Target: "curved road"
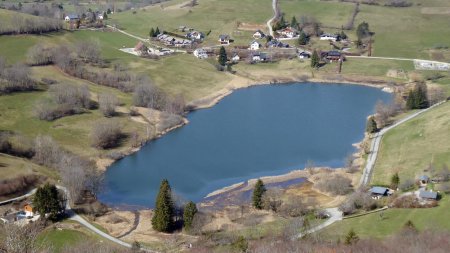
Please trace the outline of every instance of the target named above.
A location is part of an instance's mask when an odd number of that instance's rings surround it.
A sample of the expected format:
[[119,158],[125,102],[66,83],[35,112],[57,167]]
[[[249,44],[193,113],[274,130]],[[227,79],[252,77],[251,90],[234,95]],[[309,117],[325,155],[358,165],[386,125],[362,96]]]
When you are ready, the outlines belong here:
[[267,21],[267,24],[269,31],[270,36],[274,37],[274,32],[272,26],[272,22],[276,19],[278,15],[278,11],[277,6],[278,0],[272,0],[272,6],[274,14],[274,15],[271,19]]
[[339,208],[336,207],[334,208],[328,208],[324,210],[328,213],[329,217],[330,216],[327,221],[314,227],[310,229],[305,232],[301,233],[297,235],[297,238],[300,238],[308,234],[310,234],[321,230],[325,228],[338,221],[342,220],[343,216],[342,212],[337,209]]
[[428,108],[419,111],[404,118],[392,125],[383,129],[372,137],[372,143],[370,149],[369,154],[366,165],[363,171],[363,175],[361,177],[360,183],[360,187],[365,186],[370,182],[370,178],[377,158],[381,140],[385,133],[403,123],[412,119],[425,112],[442,104],[447,101],[442,101]]

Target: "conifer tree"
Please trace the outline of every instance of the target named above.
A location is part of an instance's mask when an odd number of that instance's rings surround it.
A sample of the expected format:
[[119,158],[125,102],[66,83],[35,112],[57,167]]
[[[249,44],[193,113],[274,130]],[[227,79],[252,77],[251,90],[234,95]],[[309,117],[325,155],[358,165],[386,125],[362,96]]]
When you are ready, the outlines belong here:
[[299,45],[306,45],[308,41],[307,34],[306,36],[305,32],[301,31],[299,37]]
[[188,230],[192,227],[192,223],[195,215],[198,211],[196,206],[194,202],[191,201],[187,203],[184,209],[183,216],[183,225],[186,230]]
[[42,215],[49,214],[48,218],[51,220],[56,220],[61,212],[65,210],[64,209],[63,200],[57,189],[55,185],[51,185],[47,183],[43,186],[38,188],[33,198],[33,203],[34,209]]
[[366,128],[366,132],[368,133],[374,133],[378,131],[377,123],[376,122],[374,117],[372,116],[370,117],[369,118],[367,122]]
[[152,219],[152,226],[156,231],[163,232],[170,232],[173,228],[174,206],[171,193],[171,189],[168,180],[164,179],[161,183],[158,195],[157,196],[155,208],[154,213]]
[[252,200],[253,207],[254,207],[257,209],[262,209],[263,207],[262,200],[263,196],[266,191],[266,189],[262,180],[260,179],[258,179],[255,185],[253,193]]
[[225,66],[227,61],[227,53],[224,47],[223,46],[220,48],[219,57],[218,61],[221,66]]
[[155,37],[155,31],[153,27],[150,29],[149,35],[151,39],[152,38]]
[[345,238],[345,244],[350,245],[357,242],[359,239],[358,235],[356,233],[352,228],[347,234]]
[[314,50],[311,58],[311,67],[314,68],[318,68],[320,63],[319,55],[318,54],[316,50]]
[[390,187],[395,190],[396,189],[398,188],[400,181],[400,179],[398,173],[395,173],[391,178],[391,183]]
[[293,16],[292,19],[291,23],[291,27],[297,29],[299,24],[298,23],[298,22],[295,16]]
[[159,27],[157,27],[154,34],[154,37],[159,36],[157,35],[161,34]]

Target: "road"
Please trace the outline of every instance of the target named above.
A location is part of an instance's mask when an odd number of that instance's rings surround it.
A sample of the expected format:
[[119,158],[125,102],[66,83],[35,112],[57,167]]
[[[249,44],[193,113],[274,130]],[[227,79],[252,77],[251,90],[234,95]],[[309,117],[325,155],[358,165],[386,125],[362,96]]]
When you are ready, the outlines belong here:
[[[77,222],[84,226],[96,234],[102,237],[115,243],[128,248],[132,248],[132,245],[128,243],[118,239],[100,230],[91,224],[86,220],[82,217],[73,211],[70,205],[70,195],[67,189],[63,186],[56,185],[57,188],[63,191],[66,196],[67,200],[66,205],[66,213],[69,219]],[[10,199],[0,202],[0,206],[15,201],[24,199],[32,196],[36,192],[37,188],[35,188],[28,193],[24,195],[14,198]],[[151,253],[160,253],[155,251],[145,248],[141,248],[143,251]]]
[[277,6],[278,0],[272,0],[272,6],[274,14],[274,15],[271,19],[267,21],[267,24],[269,31],[270,36],[274,37],[274,32],[272,26],[272,22],[277,18],[278,14]]
[[328,216],[330,216],[327,221],[304,232],[297,235],[297,238],[300,238],[308,234],[310,234],[321,230],[325,228],[338,221],[342,220],[343,216],[342,212],[337,209],[339,208],[336,207],[334,208],[328,208],[324,210],[330,215]]
[[372,138],[372,143],[370,149],[369,154],[366,165],[363,171],[363,174],[360,181],[360,187],[365,186],[370,182],[371,175],[378,155],[381,140],[385,133],[401,124],[410,120],[427,111],[446,102],[444,101],[432,106],[426,109],[421,110],[404,118],[390,126],[382,129],[381,131],[375,134]]

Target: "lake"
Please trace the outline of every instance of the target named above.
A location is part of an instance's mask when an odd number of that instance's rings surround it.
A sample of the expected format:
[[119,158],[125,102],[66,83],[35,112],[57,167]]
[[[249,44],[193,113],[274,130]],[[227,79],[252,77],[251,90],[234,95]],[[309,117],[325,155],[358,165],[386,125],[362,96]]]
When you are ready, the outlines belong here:
[[140,151],[113,164],[105,173],[104,189],[98,198],[103,202],[113,206],[126,206],[153,207],[160,182],[164,178],[168,179],[174,191],[184,198],[195,201],[199,201],[210,192],[232,184],[256,177],[282,174],[295,169],[303,169],[307,161],[313,161],[316,166],[342,167],[346,157],[356,149],[351,145],[363,140],[367,115],[373,114],[375,105],[378,100],[390,102],[393,96],[376,88],[355,85],[307,83],[301,84],[267,85],[238,90],[226,97],[218,104],[211,108],[191,112],[187,117],[190,123],[144,146]]

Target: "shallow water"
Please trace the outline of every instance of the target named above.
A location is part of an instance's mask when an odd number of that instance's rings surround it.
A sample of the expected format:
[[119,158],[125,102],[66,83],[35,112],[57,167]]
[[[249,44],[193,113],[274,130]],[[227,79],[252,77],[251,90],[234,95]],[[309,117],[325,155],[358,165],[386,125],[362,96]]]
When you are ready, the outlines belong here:
[[113,164],[106,172],[104,190],[99,196],[101,201],[114,206],[127,205],[153,207],[160,181],[164,178],[168,179],[174,191],[184,198],[197,201],[216,189],[255,177],[282,174],[294,169],[302,169],[308,160],[313,160],[315,165],[337,167],[342,166],[347,155],[356,149],[351,145],[363,139],[367,115],[373,114],[374,106],[379,99],[387,102],[392,99],[392,95],[375,88],[353,85],[305,83],[307,84],[272,85],[254,87],[236,91],[212,108],[193,112],[188,115],[190,123],[143,147],[140,151]]

